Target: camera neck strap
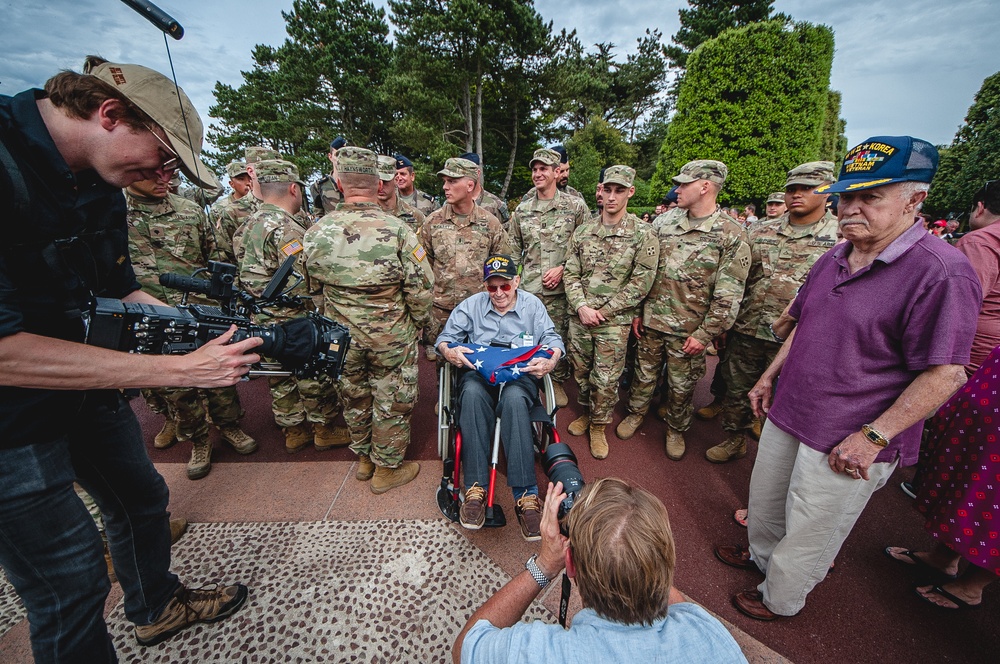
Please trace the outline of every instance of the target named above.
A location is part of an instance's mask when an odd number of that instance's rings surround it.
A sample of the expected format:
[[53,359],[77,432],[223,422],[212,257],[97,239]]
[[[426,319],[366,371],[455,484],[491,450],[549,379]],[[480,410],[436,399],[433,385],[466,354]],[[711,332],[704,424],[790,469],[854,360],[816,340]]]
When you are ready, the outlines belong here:
[[564,629],[566,626],[568,607],[572,586],[568,575],[564,572],[562,577],[561,590],[561,596],[559,606],[559,623]]

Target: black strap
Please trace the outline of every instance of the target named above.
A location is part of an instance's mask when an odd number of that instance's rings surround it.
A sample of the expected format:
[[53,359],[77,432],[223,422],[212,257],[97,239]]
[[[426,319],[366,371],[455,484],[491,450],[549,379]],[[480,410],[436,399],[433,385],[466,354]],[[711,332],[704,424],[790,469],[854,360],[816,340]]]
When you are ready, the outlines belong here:
[[568,576],[565,572],[563,575],[561,587],[561,596],[559,606],[559,624],[565,628],[566,624],[568,608],[568,604],[571,592],[571,583]]
[[6,172],[11,183],[13,196],[12,201],[15,214],[23,219],[27,217],[30,201],[27,187],[20,169],[13,158],[3,141],[0,141],[0,160]]

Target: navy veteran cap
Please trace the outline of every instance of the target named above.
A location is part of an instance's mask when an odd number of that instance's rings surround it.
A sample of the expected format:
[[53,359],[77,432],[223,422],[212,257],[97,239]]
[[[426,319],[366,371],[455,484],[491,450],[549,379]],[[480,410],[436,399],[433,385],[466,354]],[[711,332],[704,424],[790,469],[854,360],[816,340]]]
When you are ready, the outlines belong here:
[[935,147],[926,141],[908,136],[880,136],[870,138],[853,148],[845,155],[837,182],[816,188],[816,193],[835,193],[868,189],[900,182],[931,182],[938,166],[939,156]]
[[483,282],[494,276],[499,276],[508,279],[512,279],[518,276],[519,272],[519,268],[513,258],[509,255],[497,254],[493,254],[485,261],[483,271]]
[[394,157],[396,161],[395,165],[397,170],[404,168],[412,168],[413,166],[411,160],[401,154],[395,154]]

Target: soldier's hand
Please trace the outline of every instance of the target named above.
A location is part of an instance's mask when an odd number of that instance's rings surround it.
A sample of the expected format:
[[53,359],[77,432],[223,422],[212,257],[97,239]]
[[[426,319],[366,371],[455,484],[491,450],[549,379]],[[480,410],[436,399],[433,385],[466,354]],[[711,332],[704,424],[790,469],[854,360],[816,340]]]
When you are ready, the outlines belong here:
[[551,268],[545,272],[542,278],[542,284],[545,289],[553,289],[557,287],[561,281],[564,269],[563,266],[559,266]]
[[184,373],[189,379],[183,387],[201,387],[206,388],[231,386],[237,383],[249,370],[251,365],[260,361],[260,356],[250,350],[264,343],[261,337],[252,337],[236,343],[229,343],[237,329],[234,324],[226,333],[208,342],[192,353],[177,358],[184,363]]
[[753,413],[758,418],[764,417],[769,411],[772,399],[772,381],[765,373],[757,382],[749,392],[748,395]]
[[642,337],[643,326],[640,317],[635,317],[632,321],[631,327],[633,336],[638,339]]
[[585,305],[576,310],[582,324],[587,327],[594,327],[604,322],[607,319],[598,311]]
[[688,337],[682,347],[682,352],[689,355],[697,355],[701,354],[706,350],[706,346],[693,337]]

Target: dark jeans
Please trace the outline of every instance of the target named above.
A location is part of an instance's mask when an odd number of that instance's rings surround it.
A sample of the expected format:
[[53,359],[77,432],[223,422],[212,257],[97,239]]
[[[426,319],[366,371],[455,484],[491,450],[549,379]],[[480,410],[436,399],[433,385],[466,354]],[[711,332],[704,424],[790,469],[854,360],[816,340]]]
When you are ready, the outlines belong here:
[[92,518],[72,487],[76,479],[93,497],[103,513],[109,545],[124,596],[125,614],[135,624],[149,624],[158,616],[180,585],[176,576],[169,571],[170,541],[167,486],[152,464],[143,445],[139,425],[126,401],[114,392],[91,392],[78,413],[52,413],[53,417],[67,418],[66,435],[53,441],[0,450],[0,563],[27,608],[34,662],[117,662],[103,616],[110,585],[104,560],[102,540]]
[[536,484],[533,441],[530,413],[531,407],[538,394],[538,386],[531,377],[525,377],[506,383],[501,391],[499,386],[492,386],[476,371],[466,371],[458,381],[459,425],[462,435],[462,463],[464,480],[466,488],[477,482],[485,488],[488,484],[495,419],[500,416],[501,437],[507,462],[507,480],[510,487],[528,487]]

